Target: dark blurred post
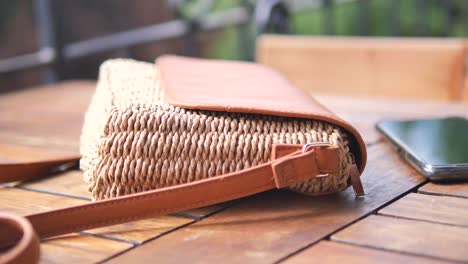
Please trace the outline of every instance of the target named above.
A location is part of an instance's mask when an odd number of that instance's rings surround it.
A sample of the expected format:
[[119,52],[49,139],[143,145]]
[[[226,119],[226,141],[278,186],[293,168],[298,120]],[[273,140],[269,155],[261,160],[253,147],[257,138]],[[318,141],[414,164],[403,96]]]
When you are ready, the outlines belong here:
[[41,60],[47,61],[51,60],[51,63],[43,70],[42,77],[43,81],[47,83],[52,83],[58,81],[60,78],[60,64],[62,60],[61,57],[61,49],[56,33],[57,27],[56,29],[55,17],[58,1],[52,2],[52,0],[34,0],[34,9],[36,24],[38,34],[39,54]]
[[238,29],[239,41],[239,54],[241,54],[241,59],[252,61],[254,59],[253,48],[252,48],[255,44],[254,42],[252,46],[252,41],[251,41],[253,38],[251,34],[250,25],[252,15],[254,11],[254,7],[253,6],[250,2],[249,0],[242,0],[242,7],[244,7],[247,11],[247,12],[249,16],[248,22],[247,20],[246,23],[239,25]]
[[452,11],[451,13],[452,1],[450,0],[442,0],[442,8],[445,12],[446,16],[444,28],[444,36],[449,36],[452,26]]
[[416,4],[416,8],[417,12],[416,11],[417,19],[417,27],[416,31],[418,35],[422,36],[427,35],[427,22],[428,18],[427,5],[427,0],[417,0]]
[[359,3],[357,15],[358,34],[361,35],[369,35],[370,31],[369,22],[370,21],[369,16],[369,10],[370,12],[369,4],[369,0],[359,0],[358,3]]
[[324,12],[323,21],[323,25],[324,33],[328,35],[331,35],[335,34],[335,29],[334,31],[335,26],[334,19],[335,21],[334,14],[334,5],[333,0],[323,0],[323,7]]
[[290,33],[289,18],[289,14],[287,6],[280,0],[259,0],[256,7],[254,16],[255,28],[255,36],[271,31],[275,33]]
[[399,17],[400,11],[400,0],[390,0],[389,2],[388,0],[389,7],[388,18],[389,24],[388,22],[390,35],[395,36],[399,35],[400,29],[400,25],[399,20],[400,22],[400,15]]

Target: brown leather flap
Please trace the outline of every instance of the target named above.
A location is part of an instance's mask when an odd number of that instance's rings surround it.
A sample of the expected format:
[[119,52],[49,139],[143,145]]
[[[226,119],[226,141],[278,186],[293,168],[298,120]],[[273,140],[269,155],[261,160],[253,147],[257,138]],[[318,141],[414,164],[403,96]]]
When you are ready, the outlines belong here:
[[260,114],[321,120],[340,126],[354,135],[355,141],[353,148],[361,173],[365,166],[366,160],[366,149],[362,138],[355,128],[331,112],[302,90],[296,87],[280,74],[269,67],[255,63],[190,58],[170,55],[158,57],[156,63],[160,72],[161,80],[166,102],[172,105],[188,109],[192,109],[246,113]]

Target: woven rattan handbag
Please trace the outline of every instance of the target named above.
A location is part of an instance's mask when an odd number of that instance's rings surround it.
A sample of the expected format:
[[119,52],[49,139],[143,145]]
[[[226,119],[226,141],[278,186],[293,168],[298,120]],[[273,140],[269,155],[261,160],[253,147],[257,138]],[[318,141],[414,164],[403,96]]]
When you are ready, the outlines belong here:
[[[2,261],[33,262],[38,256],[37,235],[41,238],[195,208],[238,198],[274,188],[286,188],[308,195],[320,195],[341,191],[352,185],[357,195],[363,195],[363,190],[359,176],[366,163],[366,149],[361,137],[354,128],[331,113],[272,69],[254,63],[215,61],[169,56],[162,56],[154,64],[121,59],[108,61],[102,65],[97,89],[86,116],[81,139],[81,167],[92,194],[97,201],[82,206],[72,207],[21,217],[0,213],[0,245],[7,246],[20,240],[13,249],[2,255]],[[4,164],[0,181],[12,180],[16,175],[25,180],[31,175],[72,160],[73,158],[41,161],[25,164]]]

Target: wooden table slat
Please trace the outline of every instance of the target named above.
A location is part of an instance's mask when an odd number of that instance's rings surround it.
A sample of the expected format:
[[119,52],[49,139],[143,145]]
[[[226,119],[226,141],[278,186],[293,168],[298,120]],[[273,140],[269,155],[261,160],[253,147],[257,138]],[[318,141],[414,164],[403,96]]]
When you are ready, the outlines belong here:
[[379,211],[379,214],[400,217],[415,219],[454,225],[459,225],[468,227],[468,203],[466,199],[444,196],[425,195],[423,194],[411,193]]
[[378,263],[385,264],[402,263],[423,264],[450,263],[442,260],[435,260],[427,258],[379,250],[340,243],[327,241],[323,241],[287,259],[281,263],[288,264],[298,264],[316,262],[324,264],[330,263],[363,264],[371,264]]
[[83,172],[76,170],[72,170],[62,173],[61,173],[44,178],[38,181],[28,182],[22,183],[17,187],[22,188],[26,188],[30,190],[53,193],[68,196],[72,196],[83,199],[90,200],[92,199],[92,197],[85,182],[83,178]]
[[162,216],[122,224],[84,231],[90,234],[99,235],[103,237],[123,240],[131,243],[140,244],[148,240],[156,237],[175,229],[183,226],[194,221],[190,219],[172,216]]
[[109,261],[117,263],[126,263],[138,258],[141,262],[150,261],[156,258],[161,262],[179,262],[189,259],[195,263],[220,262],[228,259],[232,262],[251,263],[269,263],[274,262],[330,234],[344,225],[352,222],[421,183],[425,180],[411,168],[401,161],[399,157],[391,151],[388,146],[380,144],[369,148],[370,159],[363,179],[367,194],[363,199],[356,198],[351,189],[339,194],[320,197],[310,197],[287,191],[271,191],[241,200],[239,203],[215,215],[194,224],[142,245]]
[[[84,231],[87,233],[107,238],[127,240],[131,243],[140,243],[187,224],[194,220],[172,216],[163,216],[150,219],[140,220],[124,224]],[[0,210],[16,213],[22,215],[44,211],[52,209],[88,203],[86,200],[73,198],[26,190],[15,188],[5,188],[0,190]]]
[[362,135],[366,143],[375,143],[381,141],[383,137],[375,130],[375,124],[382,119],[405,119],[428,118],[452,116],[463,116],[468,117],[468,104],[458,103],[452,103],[432,101],[420,100],[401,100],[373,97],[349,97],[334,95],[320,94],[312,93],[310,94],[319,100],[319,101],[345,120],[351,123]]
[[418,192],[425,194],[429,194],[442,195],[460,197],[464,198],[468,198],[468,183],[457,183],[443,184],[433,183],[429,183],[419,188]]
[[434,223],[404,219],[400,218],[372,215],[346,228],[332,236],[332,240],[340,242],[344,242],[358,245],[407,253],[436,258],[440,258],[455,261],[468,262],[468,252],[467,248],[468,242],[468,228],[456,226],[452,226]]
[[48,210],[60,208],[62,207],[79,205],[88,202],[81,199],[77,199],[59,196],[36,192],[14,188],[4,188],[0,190],[0,210],[14,213],[22,215],[42,212]]
[[48,263],[46,264],[55,263],[59,264],[66,263],[96,263],[107,259],[119,253],[132,247],[132,244],[115,241],[92,236],[80,235],[72,235],[74,234],[63,237],[51,239],[41,243],[41,254],[40,263]]
[[3,143],[7,142],[13,144],[35,146],[55,150],[70,151],[74,153],[79,153],[79,138],[84,115],[94,91],[96,83],[93,81],[66,81],[58,84],[41,86],[12,93],[8,93],[0,95],[0,137]]

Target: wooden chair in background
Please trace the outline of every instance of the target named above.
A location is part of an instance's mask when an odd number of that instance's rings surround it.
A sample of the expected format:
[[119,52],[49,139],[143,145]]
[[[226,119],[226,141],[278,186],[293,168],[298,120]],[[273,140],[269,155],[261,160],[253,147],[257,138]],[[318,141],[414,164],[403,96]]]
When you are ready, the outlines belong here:
[[257,61],[275,68],[284,74],[296,85],[308,91],[352,95],[375,96],[414,99],[425,99],[449,101],[468,100],[468,92],[463,87],[468,85],[468,81],[465,77],[466,71],[464,41],[460,39],[410,38],[361,38],[264,35],[257,40]]
[[468,102],[468,40],[465,40],[464,44],[465,48],[465,64],[464,79],[463,98],[464,102]]

